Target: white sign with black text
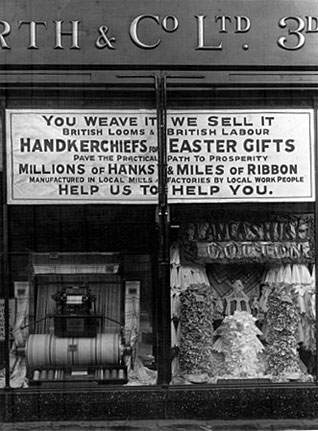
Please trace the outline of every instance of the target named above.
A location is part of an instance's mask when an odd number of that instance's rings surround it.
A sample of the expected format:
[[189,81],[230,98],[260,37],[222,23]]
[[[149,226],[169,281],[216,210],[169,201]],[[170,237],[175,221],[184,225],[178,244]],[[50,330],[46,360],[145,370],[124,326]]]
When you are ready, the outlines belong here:
[[[16,110],[6,110],[8,204],[116,204],[156,204],[158,200],[158,150],[156,112],[152,110]],[[277,110],[250,110],[168,111],[167,123],[168,203],[249,202],[264,202],[311,201],[315,200],[314,183],[314,141],[313,110]]]

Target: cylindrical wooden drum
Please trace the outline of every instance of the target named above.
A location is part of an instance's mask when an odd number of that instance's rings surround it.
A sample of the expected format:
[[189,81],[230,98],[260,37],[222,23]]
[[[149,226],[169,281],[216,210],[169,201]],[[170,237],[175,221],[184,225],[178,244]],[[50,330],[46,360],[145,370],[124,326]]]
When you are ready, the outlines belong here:
[[74,366],[81,366],[113,364],[118,364],[120,360],[120,340],[118,334],[99,334],[95,337],[89,338],[61,338],[48,334],[33,334],[28,337],[25,351],[27,363],[30,368],[38,368],[51,366],[55,367]]

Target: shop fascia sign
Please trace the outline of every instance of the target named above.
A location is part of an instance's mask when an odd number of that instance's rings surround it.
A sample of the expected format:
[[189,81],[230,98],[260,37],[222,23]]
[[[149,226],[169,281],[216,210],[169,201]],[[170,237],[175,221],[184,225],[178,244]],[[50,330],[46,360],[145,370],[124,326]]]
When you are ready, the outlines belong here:
[[21,63],[32,57],[32,62],[37,63],[47,57],[48,63],[64,63],[72,61],[91,64],[181,64],[207,64],[268,64],[304,63],[303,54],[295,56],[295,51],[305,53],[310,62],[310,56],[315,53],[318,22],[314,1],[306,1],[301,15],[294,1],[258,1],[250,4],[247,12],[244,2],[239,6],[236,1],[220,2],[209,2],[204,0],[199,3],[188,0],[182,1],[182,9],[175,3],[163,0],[158,4],[141,1],[124,2],[120,5],[116,2],[99,3],[93,1],[89,13],[83,7],[83,2],[76,0],[65,3],[61,1],[54,2],[54,6],[47,4],[43,13],[43,2],[31,1],[33,7],[22,7],[14,0],[9,2],[0,16],[0,57],[4,63]]
[[[51,25],[54,33],[54,41],[52,45],[52,49],[81,49],[79,34],[83,23],[79,20],[70,20],[68,26],[63,20],[41,21],[19,20],[15,25],[19,31],[23,32],[26,37],[25,49],[40,49],[41,42],[38,36],[42,29],[47,30]],[[149,28],[154,27],[155,29],[159,26],[161,31],[168,33],[172,33],[178,30],[179,26],[179,18],[174,15],[167,15],[162,18],[158,15],[152,14],[143,14],[134,18],[130,24],[128,32],[131,40],[138,48],[145,49],[156,49],[162,42],[160,36],[151,42],[142,39],[139,34],[139,28],[143,25],[149,25]],[[288,33],[297,37],[296,44],[288,46],[286,36],[281,36],[277,41],[278,46],[283,49],[290,50],[295,50],[303,47],[306,40],[305,33],[309,33],[318,32],[318,17],[314,17],[308,16],[304,18],[297,16],[287,16],[279,19],[278,24],[279,28],[286,28],[289,22],[293,21],[297,23],[297,29]],[[251,19],[247,16],[239,16],[215,15],[212,20],[219,34],[231,31],[235,34],[249,32],[251,28]],[[197,32],[196,45],[193,49],[200,50],[223,50],[223,40],[218,40],[217,42],[207,41],[205,36],[208,19],[206,15],[195,15],[194,18],[196,24]],[[116,33],[107,25],[102,25],[96,29],[96,38],[93,45],[98,49],[102,49],[106,48],[113,50],[118,48]],[[13,25],[7,21],[1,20],[2,30],[0,34],[1,49],[11,49],[10,40],[12,36]],[[66,41],[66,36],[70,37],[70,43]],[[248,50],[248,45],[243,47]]]

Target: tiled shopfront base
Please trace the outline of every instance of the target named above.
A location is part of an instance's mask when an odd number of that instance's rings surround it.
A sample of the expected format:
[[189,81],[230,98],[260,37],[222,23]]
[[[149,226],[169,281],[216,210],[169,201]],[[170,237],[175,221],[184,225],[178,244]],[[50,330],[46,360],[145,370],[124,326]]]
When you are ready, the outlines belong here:
[[1,420],[5,422],[12,422],[58,420],[120,420],[153,419],[241,419],[318,418],[318,388],[314,385],[281,385],[283,386],[249,387],[204,387],[200,386],[159,388],[140,387],[136,388],[109,388],[101,390],[87,390],[79,388],[73,391],[68,390],[50,391],[38,390],[4,391],[0,392]]

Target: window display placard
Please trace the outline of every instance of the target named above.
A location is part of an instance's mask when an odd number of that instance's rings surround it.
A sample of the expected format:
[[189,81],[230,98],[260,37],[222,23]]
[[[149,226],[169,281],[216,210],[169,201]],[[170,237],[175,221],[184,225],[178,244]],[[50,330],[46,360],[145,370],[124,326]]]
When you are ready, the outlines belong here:
[[271,263],[275,265],[285,263],[312,263],[314,258],[314,220],[312,215],[302,215],[272,215],[271,219],[261,219],[260,215],[256,218],[248,221],[226,220],[213,217],[208,221],[183,225],[180,233],[181,255],[181,261],[183,265],[188,266],[195,264],[218,263],[227,264],[232,263]]
[[90,110],[7,110],[7,160],[8,182],[8,203],[17,204],[54,204],[77,203],[81,204],[108,203],[132,203],[141,204],[157,202],[157,142],[156,119],[154,111],[138,110],[102,111]]
[[314,201],[314,151],[313,110],[232,110],[210,111],[170,111],[167,130],[169,189],[170,202],[178,203],[187,202],[206,202],[289,201]]
[[[158,150],[156,116],[154,110],[7,110],[7,148],[8,204],[117,203],[156,204],[158,199]],[[314,190],[314,151],[313,110],[237,110],[181,111],[169,111],[167,121],[168,195],[169,203],[245,202],[251,201],[262,202],[313,201],[315,197]]]

